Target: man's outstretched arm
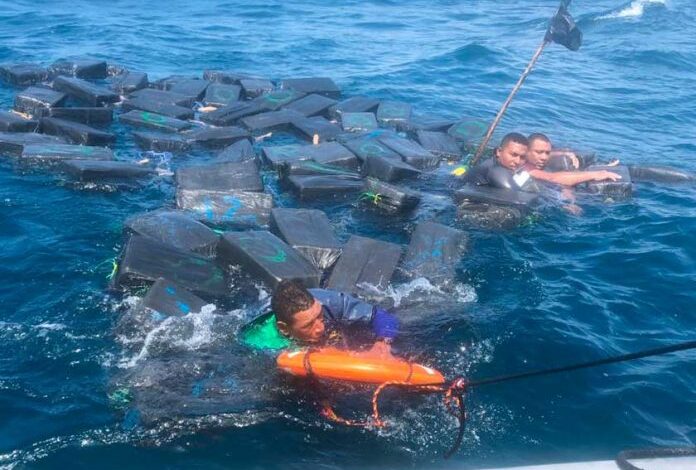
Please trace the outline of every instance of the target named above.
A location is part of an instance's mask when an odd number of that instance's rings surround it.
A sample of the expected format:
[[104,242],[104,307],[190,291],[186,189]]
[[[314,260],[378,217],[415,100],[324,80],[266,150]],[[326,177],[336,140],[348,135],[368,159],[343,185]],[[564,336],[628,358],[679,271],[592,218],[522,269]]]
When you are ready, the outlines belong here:
[[593,171],[571,171],[551,172],[535,169],[528,171],[531,176],[536,179],[553,183],[565,186],[572,186],[591,181],[601,181],[605,180],[614,181],[621,179],[621,176],[615,173],[603,170]]

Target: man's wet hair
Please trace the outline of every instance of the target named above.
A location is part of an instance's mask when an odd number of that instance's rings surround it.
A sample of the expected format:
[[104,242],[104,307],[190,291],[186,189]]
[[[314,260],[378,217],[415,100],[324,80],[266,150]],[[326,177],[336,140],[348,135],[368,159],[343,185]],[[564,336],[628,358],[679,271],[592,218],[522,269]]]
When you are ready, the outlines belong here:
[[301,311],[306,310],[312,306],[315,300],[309,292],[299,281],[291,280],[284,280],[279,283],[273,294],[271,302],[271,307],[276,316],[276,319],[289,325],[292,323],[294,315]]
[[501,141],[499,148],[502,148],[512,142],[524,145],[529,147],[529,142],[527,138],[523,135],[519,133],[513,132],[505,135]]
[[535,140],[540,140],[549,144],[551,144],[551,142],[549,138],[545,134],[539,133],[531,133],[527,138],[528,143],[531,145],[531,143]]

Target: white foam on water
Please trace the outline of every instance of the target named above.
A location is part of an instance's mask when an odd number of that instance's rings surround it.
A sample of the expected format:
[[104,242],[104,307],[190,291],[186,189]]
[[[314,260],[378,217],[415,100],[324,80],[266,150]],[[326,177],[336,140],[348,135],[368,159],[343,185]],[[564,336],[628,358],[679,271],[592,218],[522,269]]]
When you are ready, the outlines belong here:
[[143,346],[137,354],[131,358],[123,360],[119,365],[120,367],[127,368],[133,367],[141,360],[147,357],[151,346],[157,339],[165,335],[167,330],[176,319],[175,317],[169,317],[164,320],[155,328],[150,331],[146,336]]
[[426,278],[420,277],[403,284],[393,285],[390,284],[385,290],[365,282],[357,286],[367,293],[369,297],[380,300],[391,299],[394,307],[399,307],[405,304],[424,301],[435,302],[438,300],[460,303],[471,303],[477,301],[477,296],[473,287],[469,285],[460,283],[456,283],[446,286],[442,286],[433,284]]
[[57,323],[43,322],[45,323],[38,324],[33,327],[40,329],[56,331],[57,330],[62,330],[66,328],[66,325],[65,325],[61,323]]
[[633,0],[630,4],[617,11],[599,17],[598,19],[634,18],[641,17],[644,13],[646,6],[653,4],[667,6],[667,0]]
[[141,348],[134,356],[125,358],[118,363],[120,368],[131,368],[148,357],[153,349],[166,344],[168,349],[191,350],[196,350],[214,341],[217,336],[214,330],[215,319],[219,316],[214,313],[216,307],[210,304],[203,307],[200,313],[193,313],[182,317],[172,316],[165,319],[154,328],[148,332]]

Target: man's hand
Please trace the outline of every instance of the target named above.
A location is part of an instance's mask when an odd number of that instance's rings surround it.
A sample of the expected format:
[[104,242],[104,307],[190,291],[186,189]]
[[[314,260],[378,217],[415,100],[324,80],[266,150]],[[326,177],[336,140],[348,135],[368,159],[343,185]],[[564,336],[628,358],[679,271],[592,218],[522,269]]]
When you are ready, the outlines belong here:
[[375,307],[373,312],[372,321],[372,328],[374,333],[377,338],[385,338],[392,339],[397,336],[399,325],[397,318],[393,315],[380,307]]
[[581,216],[583,213],[583,209],[579,206],[573,203],[569,204],[567,204],[561,207],[569,213],[576,216]]
[[621,180],[621,176],[619,174],[604,170],[593,172],[593,181],[602,181],[606,180],[613,181]]
[[383,358],[392,356],[391,351],[391,345],[388,341],[384,340],[377,340],[368,352],[369,354],[378,356]]
[[566,201],[570,201],[568,202],[573,203],[576,201],[575,194],[572,188],[564,187],[561,191],[561,198]]
[[575,153],[573,152],[568,152],[567,156],[568,155],[571,161],[571,164],[574,169],[579,169],[580,167],[580,163],[579,159]]

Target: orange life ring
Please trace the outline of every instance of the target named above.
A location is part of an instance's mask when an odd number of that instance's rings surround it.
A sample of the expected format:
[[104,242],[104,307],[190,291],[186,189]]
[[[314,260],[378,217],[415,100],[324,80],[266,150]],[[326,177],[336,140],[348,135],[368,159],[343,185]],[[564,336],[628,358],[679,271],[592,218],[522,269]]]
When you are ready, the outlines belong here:
[[419,364],[409,362],[392,356],[382,357],[365,352],[357,352],[328,348],[319,349],[304,349],[282,352],[277,359],[277,364],[279,368],[291,374],[304,377],[311,374],[319,378],[367,383],[402,382],[416,385],[429,384],[442,384],[445,380],[440,372],[432,368]]

